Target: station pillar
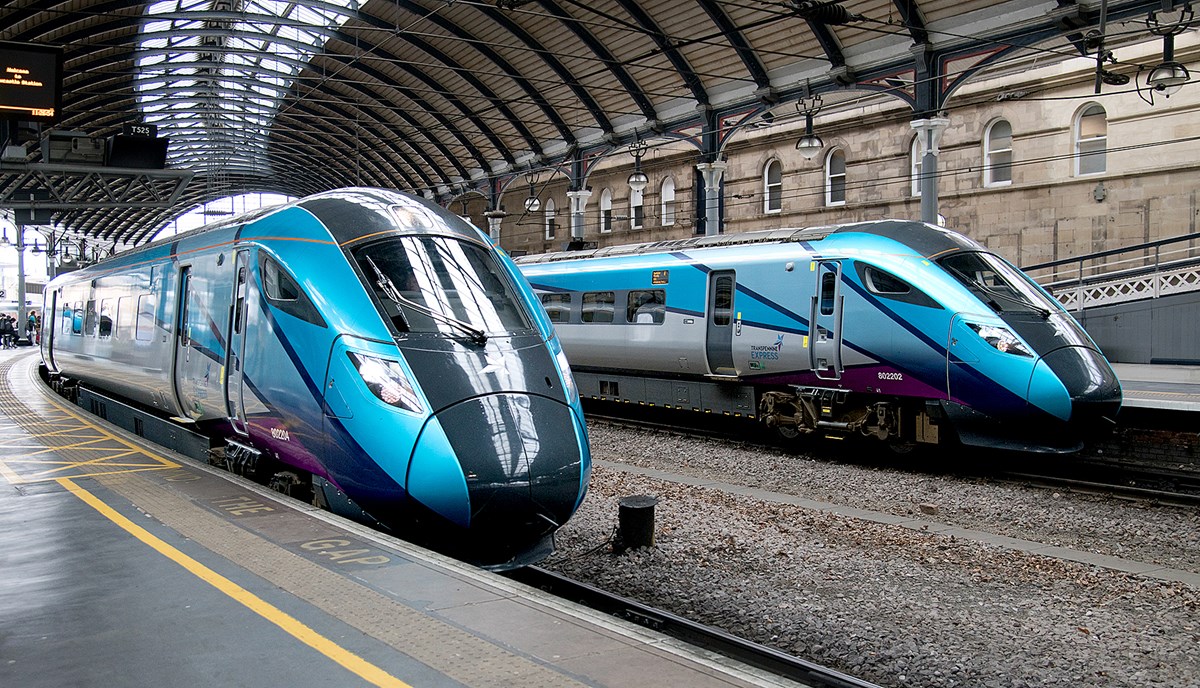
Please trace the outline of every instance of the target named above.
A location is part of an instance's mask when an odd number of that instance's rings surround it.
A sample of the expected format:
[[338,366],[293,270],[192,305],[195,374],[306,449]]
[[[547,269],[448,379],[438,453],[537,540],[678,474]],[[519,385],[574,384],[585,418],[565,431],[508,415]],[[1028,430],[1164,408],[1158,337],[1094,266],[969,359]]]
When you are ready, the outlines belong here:
[[916,119],[911,122],[912,128],[917,131],[922,153],[920,181],[921,201],[921,221],[934,225],[938,225],[938,174],[937,163],[940,139],[943,133],[950,123],[949,119],[944,117]]
[[696,167],[701,173],[704,181],[705,193],[705,235],[717,235],[721,233],[720,200],[719,196],[723,174],[727,168],[727,162],[718,160],[713,162],[698,163]]
[[585,216],[585,206],[592,193],[590,189],[584,189],[582,190],[570,190],[566,192],[570,206],[570,221],[571,237],[572,241],[582,240],[584,236]]
[[507,215],[506,211],[502,210],[487,210],[484,214],[487,221],[489,236],[498,245],[500,240],[501,226],[502,221]]

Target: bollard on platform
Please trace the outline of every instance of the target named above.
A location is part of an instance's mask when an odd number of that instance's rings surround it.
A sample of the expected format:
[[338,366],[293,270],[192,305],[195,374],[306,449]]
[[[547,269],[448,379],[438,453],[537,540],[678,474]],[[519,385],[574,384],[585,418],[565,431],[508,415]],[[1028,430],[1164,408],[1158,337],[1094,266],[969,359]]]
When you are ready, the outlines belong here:
[[620,498],[618,515],[619,527],[619,535],[614,551],[618,553],[628,549],[643,547],[650,547],[654,545],[654,509],[658,501],[656,497],[648,495],[636,495]]

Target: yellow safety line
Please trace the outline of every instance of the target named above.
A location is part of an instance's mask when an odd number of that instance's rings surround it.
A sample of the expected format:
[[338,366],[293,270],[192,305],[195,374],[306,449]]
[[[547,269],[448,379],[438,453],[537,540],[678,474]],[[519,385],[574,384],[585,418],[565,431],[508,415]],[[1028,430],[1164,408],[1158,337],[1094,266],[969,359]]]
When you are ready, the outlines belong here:
[[87,490],[75,484],[71,478],[57,478],[57,482],[108,519],[153,549],[279,628],[332,660],[369,683],[378,686],[400,688],[411,688],[411,686],[321,635],[296,619],[158,538],[120,514]]

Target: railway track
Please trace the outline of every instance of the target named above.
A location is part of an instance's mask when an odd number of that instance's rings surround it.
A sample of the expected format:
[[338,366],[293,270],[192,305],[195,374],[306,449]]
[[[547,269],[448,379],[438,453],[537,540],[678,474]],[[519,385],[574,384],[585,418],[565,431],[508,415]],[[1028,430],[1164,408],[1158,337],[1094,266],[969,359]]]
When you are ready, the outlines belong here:
[[[1054,489],[1185,507],[1200,506],[1200,465],[1191,469],[1187,463],[1113,458],[1109,447],[1108,455],[1086,451],[1077,455],[1048,457],[1044,455],[980,450],[980,459],[973,467],[965,468],[960,464],[948,465],[934,453],[926,455],[888,455],[882,444],[874,444],[872,462],[884,461],[899,468],[921,468],[975,477],[1001,480]],[[748,420],[674,413],[662,413],[639,417],[588,408],[588,419],[593,422],[724,441],[758,448],[794,450],[799,447],[817,457],[861,459],[859,454],[844,442],[823,441],[819,439],[800,440],[790,445],[755,437],[754,432],[765,434],[765,430]],[[1196,433],[1179,431],[1180,436],[1190,443]]]
[[509,578],[594,609],[629,621],[743,663],[813,688],[881,688],[875,684],[738,637],[723,631],[597,588],[536,566],[531,566],[504,574]]

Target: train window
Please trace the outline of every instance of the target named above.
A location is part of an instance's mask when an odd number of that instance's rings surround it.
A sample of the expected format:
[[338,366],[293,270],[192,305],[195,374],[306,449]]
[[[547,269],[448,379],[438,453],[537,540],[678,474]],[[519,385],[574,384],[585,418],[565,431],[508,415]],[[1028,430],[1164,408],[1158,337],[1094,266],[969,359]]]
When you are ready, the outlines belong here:
[[100,303],[100,309],[99,328],[98,333],[101,338],[106,338],[111,337],[113,326],[112,299],[103,299]]
[[153,341],[156,324],[155,316],[156,304],[156,297],[152,294],[144,294],[139,296],[138,301],[138,306],[136,330],[136,339],[139,341]]
[[942,259],[938,263],[964,285],[997,311],[1033,311],[1046,315],[1059,309],[1058,303],[1049,297],[1023,273],[994,254],[982,252],[961,252]]
[[95,300],[87,300],[86,305],[84,331],[87,336],[96,336],[97,326],[97,313]]
[[733,298],[733,289],[734,281],[732,276],[728,275],[719,276],[714,287],[713,300],[712,323],[717,326],[729,326],[731,321]]
[[296,281],[278,262],[264,254],[261,259],[260,270],[264,293],[270,303],[280,310],[312,324],[325,327],[325,321]]
[[837,273],[833,272],[826,272],[822,274],[820,292],[820,313],[823,315],[832,315],[834,311],[835,294],[836,288]]
[[117,305],[117,312],[115,337],[118,339],[127,340],[131,339],[133,323],[133,311],[130,306],[131,297],[119,297]]
[[[71,332],[73,317],[73,310],[69,302],[63,301],[62,314],[61,312],[62,332],[63,334],[67,334]],[[62,296],[60,291],[59,298],[61,299]]]
[[941,305],[919,289],[892,274],[878,268],[857,261],[855,265],[859,278],[870,293],[884,297],[890,300],[899,301],[916,305],[941,309]]
[[603,292],[587,292],[583,294],[582,311],[582,322],[609,323],[614,321],[615,299],[615,294],[611,291]]
[[569,322],[570,318],[571,304],[571,294],[547,293],[541,295],[541,301],[548,315],[551,322],[558,323],[564,323]]
[[72,333],[77,335],[83,332],[84,317],[83,302],[75,302],[72,317]]
[[864,281],[871,292],[876,294],[891,295],[908,294],[911,290],[910,285],[902,280],[884,271],[868,266],[865,270],[865,277]]
[[662,324],[664,320],[665,308],[665,290],[658,289],[656,290],[637,290],[629,292],[627,303],[627,321],[631,323],[639,323]]
[[475,242],[442,235],[394,236],[354,250],[354,258],[367,286],[396,330],[420,334],[437,334],[455,337],[465,336],[478,341],[492,333],[527,331],[533,327],[519,289],[490,248]]

